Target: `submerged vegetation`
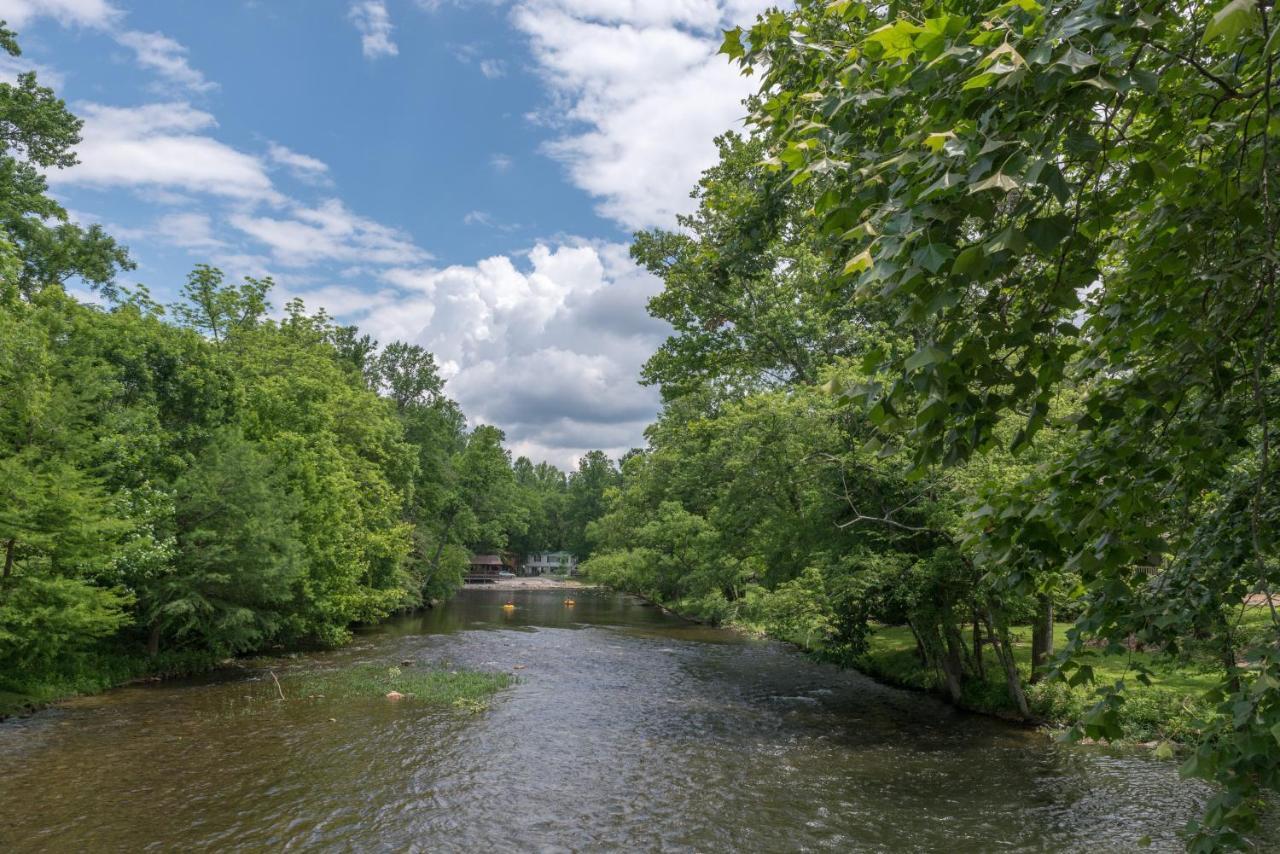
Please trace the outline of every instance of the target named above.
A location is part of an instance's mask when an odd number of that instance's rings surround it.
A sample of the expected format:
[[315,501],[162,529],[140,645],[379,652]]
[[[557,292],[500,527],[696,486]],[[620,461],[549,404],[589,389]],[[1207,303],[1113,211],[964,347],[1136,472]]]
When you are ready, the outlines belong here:
[[278,672],[273,671],[253,682],[246,699],[251,706],[278,701],[337,700],[357,700],[376,699],[386,702],[389,694],[395,693],[394,701],[455,708],[473,714],[487,709],[487,698],[514,683],[514,677],[506,673],[466,670],[441,666],[415,667],[369,664]]

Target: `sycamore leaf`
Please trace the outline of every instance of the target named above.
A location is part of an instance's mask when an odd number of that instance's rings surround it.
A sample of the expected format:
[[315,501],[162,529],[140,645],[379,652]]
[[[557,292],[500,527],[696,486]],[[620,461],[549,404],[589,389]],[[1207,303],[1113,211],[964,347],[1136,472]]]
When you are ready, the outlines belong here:
[[924,367],[944,361],[950,356],[947,352],[939,348],[927,344],[905,361],[904,366],[907,371],[914,371]]
[[1260,25],[1260,20],[1256,0],[1232,0],[1214,15],[1205,31],[1203,42],[1207,43],[1220,37],[1232,42],[1247,30]]
[[1010,43],[1004,42],[992,51],[983,59],[981,65],[990,66],[998,60],[1003,59],[1007,61],[1007,70],[1012,70],[1016,67],[1026,65],[1026,61]]
[[982,260],[984,255],[983,249],[981,245],[974,245],[965,249],[959,253],[952,267],[952,272],[957,275],[965,275],[977,267]]
[[1019,185],[1015,179],[1001,172],[997,172],[981,181],[971,186],[969,190],[970,194],[992,189],[996,189],[1003,190],[1007,192],[1017,189]]
[[1055,64],[1065,66],[1074,72],[1078,72],[1090,66],[1097,64],[1097,60],[1092,56],[1079,50],[1074,47],[1069,47],[1067,51],[1060,57],[1056,60]]
[[736,28],[723,31],[724,37],[719,53],[727,55],[731,59],[741,58],[745,53],[741,38],[742,33],[741,28]]
[[955,134],[950,131],[945,132],[939,132],[931,133],[924,139],[923,144],[935,153],[942,149],[949,139],[955,139]]
[[873,259],[869,250],[864,251],[848,261],[843,270],[843,275],[849,275],[859,273],[869,269],[873,263]]

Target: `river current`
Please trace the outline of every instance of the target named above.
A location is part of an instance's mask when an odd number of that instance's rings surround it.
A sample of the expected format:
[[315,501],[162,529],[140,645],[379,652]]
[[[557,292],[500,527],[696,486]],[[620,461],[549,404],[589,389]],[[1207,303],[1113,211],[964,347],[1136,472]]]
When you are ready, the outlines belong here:
[[0,725],[0,852],[252,850],[423,851],[750,851],[987,852],[1132,851],[1146,834],[1154,851],[1183,850],[1175,832],[1203,805],[1205,787],[1177,779],[1176,766],[1136,751],[1056,745],[1041,733],[958,711],[930,697],[886,687],[858,674],[814,662],[786,646],[683,622],[628,596],[575,590],[576,608],[563,605],[564,591],[465,590],[447,605],[363,632],[344,650],[296,658],[287,667],[408,661],[510,671],[519,677],[478,715],[377,699],[268,704],[246,714],[239,702],[250,680],[270,679],[263,669],[231,670],[206,678],[125,687]]

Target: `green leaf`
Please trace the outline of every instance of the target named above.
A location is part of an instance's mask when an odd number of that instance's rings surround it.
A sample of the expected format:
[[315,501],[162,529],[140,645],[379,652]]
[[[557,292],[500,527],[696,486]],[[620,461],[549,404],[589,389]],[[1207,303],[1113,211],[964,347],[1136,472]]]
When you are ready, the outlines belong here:
[[1092,56],[1079,50],[1074,47],[1069,47],[1067,51],[1055,61],[1055,65],[1063,65],[1075,72],[1080,71],[1090,66],[1097,64],[1097,60]]
[[885,57],[905,59],[915,52],[914,36],[922,31],[922,27],[906,19],[900,19],[891,24],[887,24],[874,31],[866,38],[866,42],[879,45],[883,48]]
[[924,139],[923,144],[935,153],[942,149],[949,139],[955,139],[955,135],[952,131],[931,133]]
[[1207,44],[1217,38],[1222,38],[1232,43],[1248,30],[1259,26],[1261,21],[1257,6],[1256,0],[1232,0],[1214,15],[1205,31],[1203,42]]
[[984,251],[981,245],[973,245],[960,252],[952,266],[952,273],[958,275],[966,275],[976,268],[984,258]]
[[1052,216],[1034,220],[1028,223],[1025,232],[1026,236],[1038,249],[1047,254],[1054,251],[1071,230],[1071,221],[1065,214],[1059,213]]
[[856,256],[848,261],[843,269],[843,275],[849,275],[859,273],[871,268],[873,260],[869,250],[865,250]]
[[950,357],[945,350],[927,344],[906,360],[904,364],[905,370],[914,371],[927,366],[945,361]]
[[742,31],[740,26],[732,29],[723,31],[724,37],[719,52],[726,55],[731,59],[742,58],[746,53],[741,41]]

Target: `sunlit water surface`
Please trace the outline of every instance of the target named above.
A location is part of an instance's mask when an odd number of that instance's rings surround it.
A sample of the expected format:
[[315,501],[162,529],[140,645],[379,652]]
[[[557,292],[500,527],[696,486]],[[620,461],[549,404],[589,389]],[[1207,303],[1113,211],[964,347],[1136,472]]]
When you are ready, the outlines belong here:
[[[1181,850],[1175,831],[1198,811],[1206,790],[1178,779],[1175,767],[1137,752],[1057,746],[1038,733],[955,711],[929,697],[885,687],[856,673],[817,664],[783,645],[684,623],[626,596],[591,591],[575,592],[576,608],[565,607],[563,591],[465,591],[445,607],[369,630],[343,651],[299,658],[288,667],[410,660],[516,672],[520,680],[477,715],[378,699],[246,703],[246,680],[269,678],[264,671],[230,671],[215,678],[126,687],[0,725],[0,851],[264,850],[423,851],[1131,851],[1144,834],[1153,838],[1152,850]],[[512,597],[519,608],[507,615],[500,605]]]

